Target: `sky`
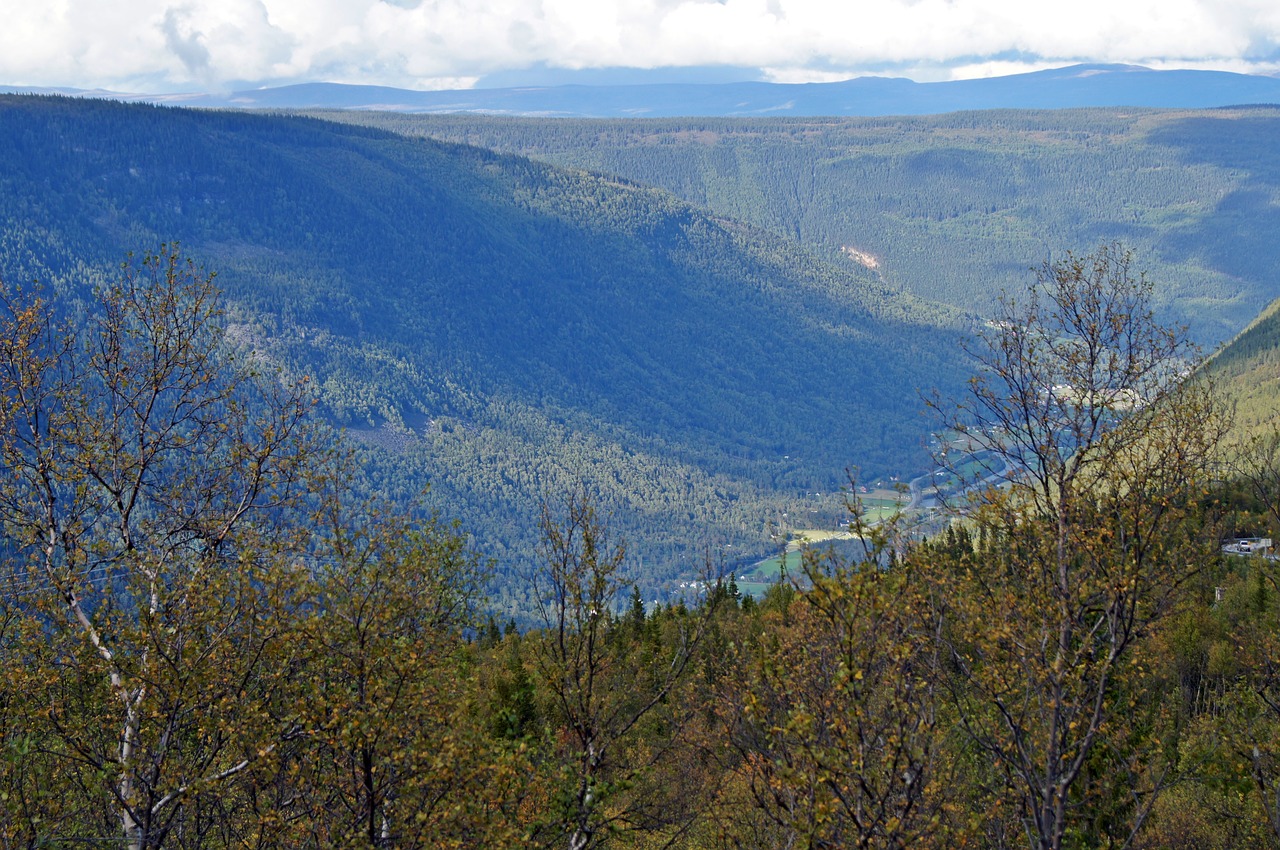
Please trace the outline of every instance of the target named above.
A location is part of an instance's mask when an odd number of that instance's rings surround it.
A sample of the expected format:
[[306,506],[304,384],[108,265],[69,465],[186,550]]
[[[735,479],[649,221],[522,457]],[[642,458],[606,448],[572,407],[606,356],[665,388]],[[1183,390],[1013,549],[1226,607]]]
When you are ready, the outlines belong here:
[[0,85],[83,88],[145,93],[219,91],[316,81],[385,85],[414,89],[464,88],[564,82],[723,81],[822,82],[867,75],[908,77],[922,82],[994,76],[1088,62],[1140,64],[1155,68],[1192,68],[1280,74],[1280,3],[1275,0],[747,0],[110,0],[0,0]]

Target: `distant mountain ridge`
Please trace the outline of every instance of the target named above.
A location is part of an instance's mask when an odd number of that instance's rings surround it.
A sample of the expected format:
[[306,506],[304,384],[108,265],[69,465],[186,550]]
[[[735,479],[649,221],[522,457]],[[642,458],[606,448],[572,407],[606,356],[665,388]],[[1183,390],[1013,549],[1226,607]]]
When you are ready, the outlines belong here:
[[1214,71],[1158,70],[1132,65],[1085,64],[1022,74],[971,80],[919,83],[904,78],[862,77],[831,83],[783,84],[761,82],[624,85],[562,85],[434,91],[418,91],[376,86],[311,83],[237,91],[229,94],[191,93],[145,95],[100,91],[0,87],[0,93],[51,93],[208,108],[269,109],[345,109],[427,113],[465,113],[553,117],[793,116],[798,117],[916,115],[990,109],[1048,109],[1113,106],[1195,108],[1280,103],[1280,77]]

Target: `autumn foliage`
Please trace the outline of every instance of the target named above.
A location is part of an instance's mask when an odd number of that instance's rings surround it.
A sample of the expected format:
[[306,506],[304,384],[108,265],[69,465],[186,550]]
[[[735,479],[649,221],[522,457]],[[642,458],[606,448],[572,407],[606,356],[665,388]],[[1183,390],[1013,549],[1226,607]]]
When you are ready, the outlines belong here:
[[753,600],[708,568],[705,596],[647,607],[627,578],[627,550],[586,488],[547,499],[542,511],[543,566],[527,578],[537,626],[521,632],[484,616],[489,564],[447,520],[364,493],[338,438],[315,420],[309,387],[228,340],[213,278],[170,248],[126,263],[83,315],[63,315],[37,292],[5,289],[0,324],[0,847],[563,847],[568,848],[1271,847],[1280,839],[1274,804],[1280,785],[1280,580],[1271,560],[1222,558],[1218,536],[1222,516],[1280,517],[1274,441],[1222,453],[1223,413],[1208,387],[1191,379],[1180,335],[1153,323],[1147,286],[1118,247],[1044,267],[1026,301],[1008,300],[977,353],[984,366],[949,422],[989,464],[983,482],[925,537],[901,518],[871,525],[851,497],[850,527],[864,546],[856,556],[806,549],[800,573]]

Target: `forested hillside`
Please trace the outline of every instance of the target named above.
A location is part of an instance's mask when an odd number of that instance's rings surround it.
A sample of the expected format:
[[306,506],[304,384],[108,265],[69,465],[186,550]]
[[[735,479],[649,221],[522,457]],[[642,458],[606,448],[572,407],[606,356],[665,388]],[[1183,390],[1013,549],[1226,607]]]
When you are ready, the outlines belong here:
[[126,253],[173,240],[212,271],[230,296],[232,337],[292,373],[313,375],[325,414],[359,438],[374,487],[408,500],[431,484],[430,504],[463,522],[503,569],[512,569],[532,552],[538,502],[581,481],[599,493],[637,554],[636,569],[651,578],[694,569],[708,551],[716,561],[768,550],[771,535],[803,513],[805,522],[836,523],[845,467],[876,477],[920,467],[926,425],[916,390],[956,382],[959,314],[899,293],[839,252],[807,248],[757,228],[710,215],[664,192],[472,148],[306,119],[189,111],[53,98],[11,98],[0,100],[0,273],[11,283],[45,282],[65,305],[75,305]]
[[589,120],[329,113],[330,117],[504,150],[612,174],[665,188],[688,200],[812,245],[854,250],[888,282],[921,296],[987,313],[997,292],[1019,290],[1030,266],[1070,248],[1081,249],[1118,239],[1130,247],[1157,283],[1157,304],[1168,320],[1188,323],[1195,339],[1211,345],[1233,336],[1280,292],[1280,217],[1275,199],[1280,188],[1280,113],[1273,107],[1204,110],[1102,109],[970,112],[901,118]]

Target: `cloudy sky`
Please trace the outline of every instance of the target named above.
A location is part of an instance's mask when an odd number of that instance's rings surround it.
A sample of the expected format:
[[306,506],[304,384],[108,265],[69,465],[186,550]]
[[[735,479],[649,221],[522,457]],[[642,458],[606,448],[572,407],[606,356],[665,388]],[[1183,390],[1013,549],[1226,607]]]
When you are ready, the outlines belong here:
[[1205,68],[1260,73],[1280,73],[1280,3],[1275,0],[747,0],[112,0],[0,0],[0,84],[113,89],[140,92],[219,90],[306,81],[380,84],[423,89],[607,79],[599,69],[664,69],[663,78],[760,79],[782,82],[826,81],[867,74],[902,76],[924,81],[988,76],[1084,62],[1124,62],[1158,67]]

